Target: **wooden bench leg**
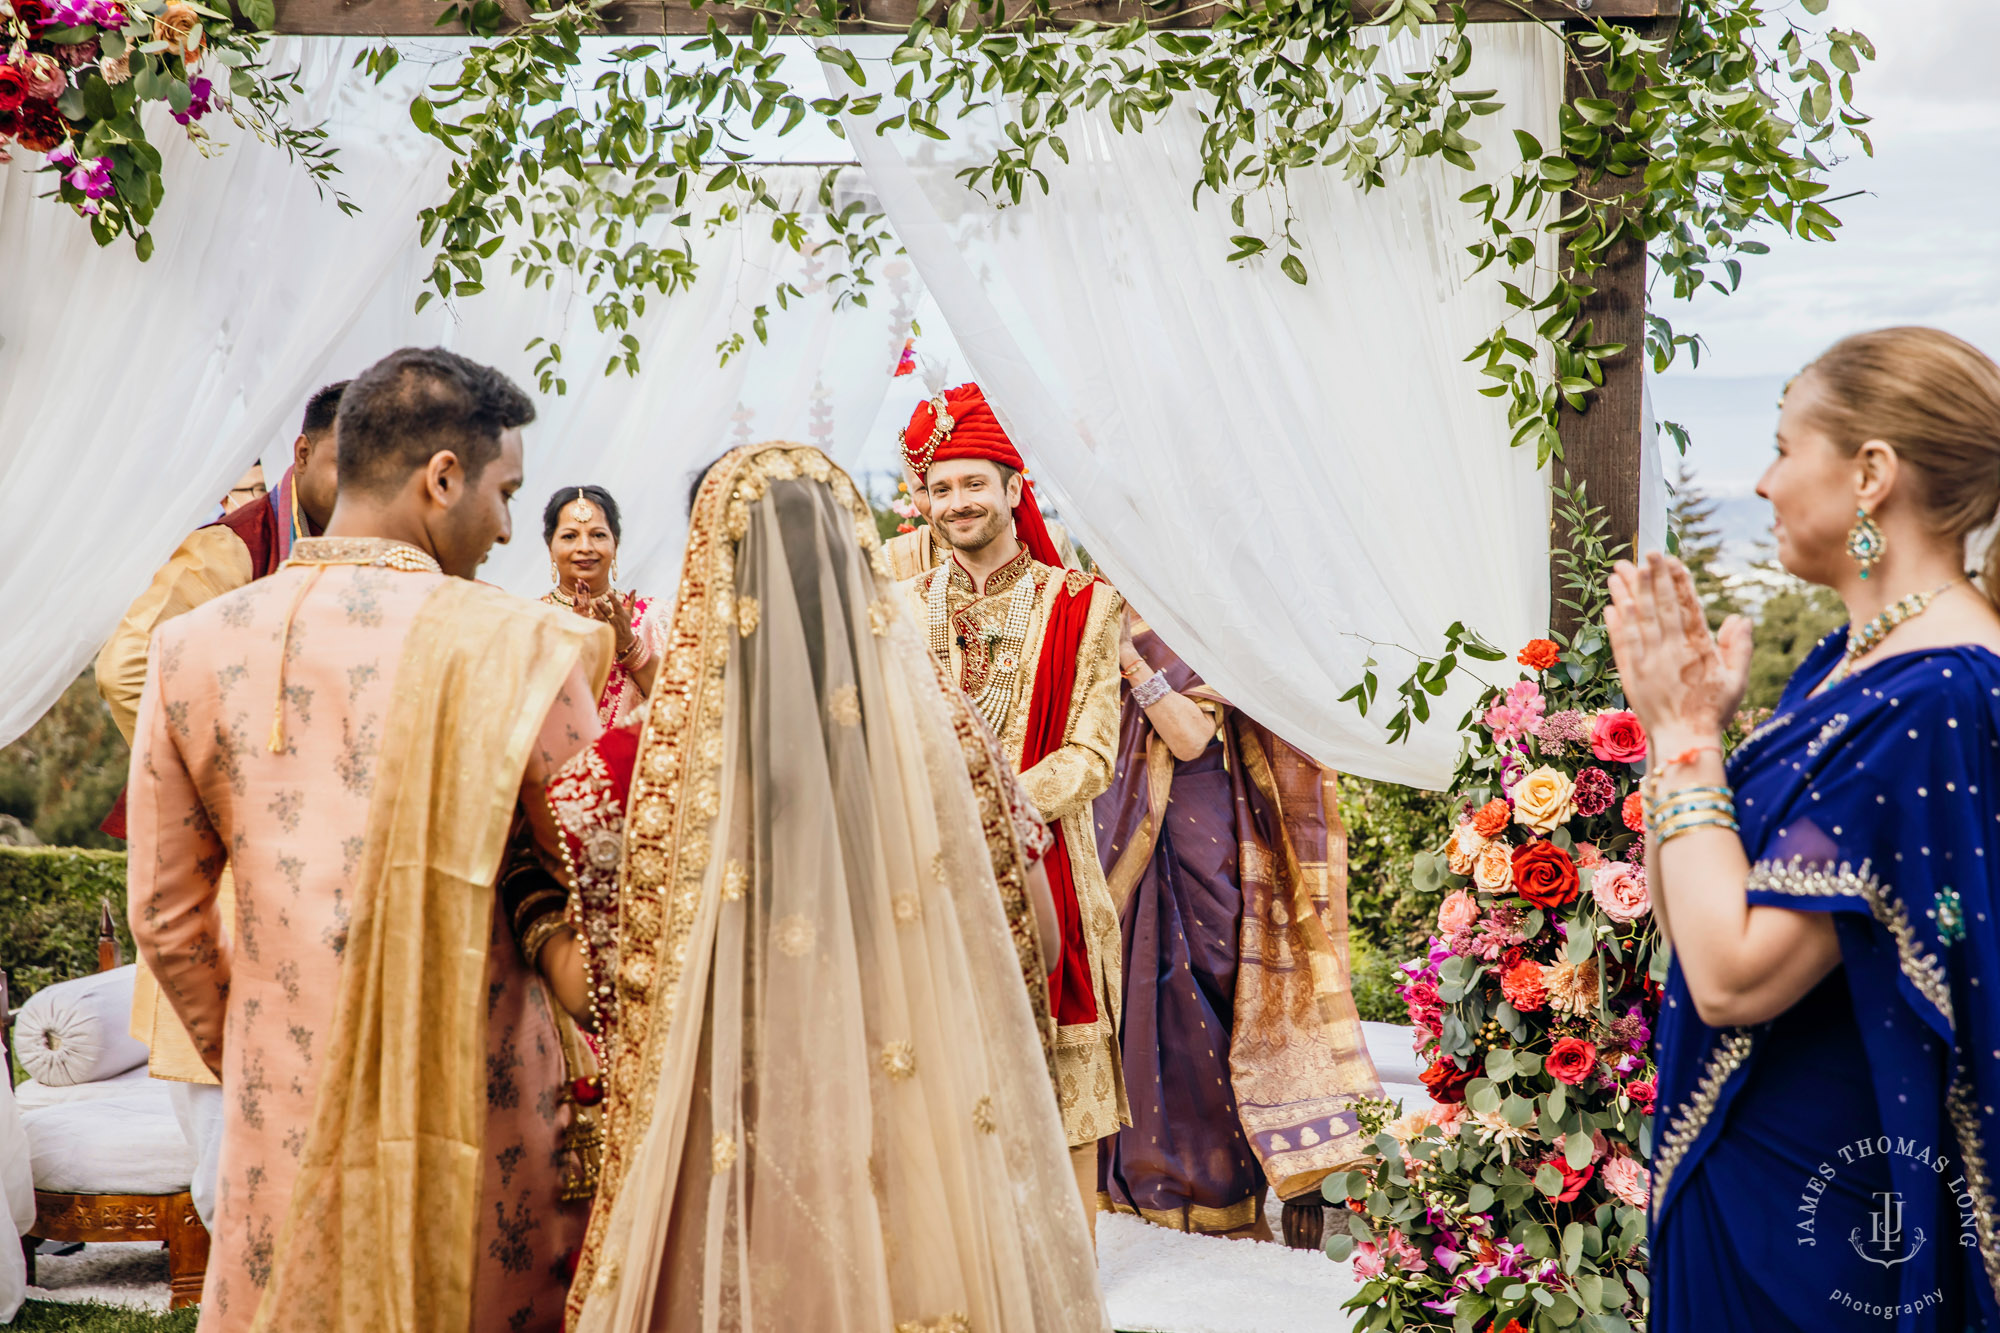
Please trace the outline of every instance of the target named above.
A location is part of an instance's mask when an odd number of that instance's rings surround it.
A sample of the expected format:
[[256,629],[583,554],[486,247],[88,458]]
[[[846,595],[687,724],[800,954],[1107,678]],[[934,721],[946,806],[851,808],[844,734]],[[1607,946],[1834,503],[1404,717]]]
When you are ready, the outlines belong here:
[[32,1286],[36,1285],[37,1272],[36,1261],[39,1238],[32,1236],[21,1236],[20,1241],[24,1255],[27,1285]]
[[200,1303],[210,1251],[211,1238],[194,1207],[190,1193],[181,1193],[167,1201],[165,1247],[168,1252],[170,1292],[170,1309],[179,1309]]
[[1284,1202],[1282,1217],[1282,1231],[1285,1244],[1290,1248],[1313,1250],[1322,1249],[1324,1232],[1324,1202],[1316,1192],[1296,1201]]

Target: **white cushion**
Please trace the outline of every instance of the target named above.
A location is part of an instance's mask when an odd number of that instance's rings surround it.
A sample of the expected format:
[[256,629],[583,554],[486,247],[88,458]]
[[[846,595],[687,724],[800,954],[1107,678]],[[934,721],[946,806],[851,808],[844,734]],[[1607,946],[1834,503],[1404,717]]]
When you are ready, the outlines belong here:
[[1421,1068],[1412,1045],[1414,1028],[1410,1026],[1363,1021],[1362,1026],[1369,1054],[1382,1084],[1419,1085]]
[[69,1086],[102,1081],[147,1063],[147,1046],[129,1034],[136,965],[128,966],[59,983],[37,992],[22,1007],[15,1021],[14,1050],[22,1066],[34,1079],[49,1086]]
[[71,1085],[47,1085],[35,1079],[25,1080],[13,1089],[17,1104],[23,1113],[48,1106],[124,1095],[147,1088],[152,1082],[147,1068],[142,1065],[102,1081]]
[[65,1103],[25,1112],[22,1117],[29,1141],[35,1189],[53,1192],[160,1195],[189,1190],[196,1155],[177,1117],[164,1084],[149,1080],[147,1085],[119,1095]]

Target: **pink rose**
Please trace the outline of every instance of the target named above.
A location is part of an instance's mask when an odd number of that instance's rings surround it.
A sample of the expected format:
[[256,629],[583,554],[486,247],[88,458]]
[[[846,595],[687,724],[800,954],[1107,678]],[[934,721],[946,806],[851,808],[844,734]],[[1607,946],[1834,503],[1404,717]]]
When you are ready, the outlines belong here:
[[1648,1169],[1632,1157],[1619,1155],[1608,1158],[1602,1165],[1601,1178],[1607,1190],[1622,1202],[1642,1210],[1648,1208],[1650,1195],[1650,1179]]
[[1599,759],[1607,762],[1634,763],[1643,760],[1646,754],[1646,738],[1644,730],[1635,714],[1627,710],[1610,710],[1598,714],[1592,725],[1590,741],[1592,752]]
[[1574,858],[1579,869],[1598,867],[1606,863],[1600,849],[1593,843],[1586,841],[1579,841],[1574,844],[1573,851]]
[[43,53],[32,53],[21,59],[21,69],[26,77],[29,97],[52,101],[61,95],[67,87],[67,76],[61,63],[53,56]]
[[1386,1268],[1384,1257],[1373,1243],[1363,1243],[1357,1247],[1352,1257],[1353,1270],[1356,1278],[1364,1281],[1382,1276]]
[[1595,869],[1592,886],[1592,895],[1600,909],[1615,922],[1632,923],[1650,912],[1650,897],[1644,868],[1620,861],[1604,863]]
[[1479,919],[1480,911],[1477,901],[1468,893],[1461,889],[1453,892],[1443,900],[1438,911],[1438,922],[1440,933],[1448,935],[1460,929],[1470,927]]

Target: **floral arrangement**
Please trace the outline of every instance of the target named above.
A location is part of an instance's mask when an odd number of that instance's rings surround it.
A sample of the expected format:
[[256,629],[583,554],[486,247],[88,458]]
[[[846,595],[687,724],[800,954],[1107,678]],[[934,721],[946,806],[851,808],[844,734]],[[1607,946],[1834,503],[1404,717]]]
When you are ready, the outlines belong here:
[[1517,1333],[1576,1328],[1607,1330],[1643,1325],[1649,1145],[1656,1084],[1649,1046],[1667,963],[1650,912],[1635,767],[1646,757],[1646,734],[1619,696],[1604,633],[1591,625],[1566,645],[1538,638],[1520,650],[1521,680],[1491,689],[1474,711],[1454,789],[1462,795],[1459,818],[1441,846],[1416,857],[1415,881],[1440,899],[1426,957],[1404,964],[1398,990],[1409,1011],[1433,1104],[1408,1112],[1387,1101],[1364,1104],[1361,1127],[1373,1140],[1367,1167],[1329,1178],[1328,1254],[1351,1264],[1363,1287],[1347,1308],[1360,1312],[1356,1328],[1429,1328]]
[[[914,531],[918,525],[926,521],[916,506],[908,486],[907,480],[899,479],[896,486],[897,494],[888,507],[898,520],[895,530],[898,535]],[[896,374],[904,373],[899,369]]]
[[162,102],[169,117],[207,152],[206,117],[219,110],[261,139],[283,146],[323,186],[334,169],[320,129],[293,129],[276,115],[296,82],[293,74],[273,76],[260,65],[264,43],[275,18],[274,0],[245,0],[241,8],[255,28],[239,28],[227,15],[189,0],[0,0],[0,162],[10,161],[15,148],[41,154],[54,182],[53,196],[86,218],[99,245],[129,234],[141,259],[149,258],[153,244],[147,227],[164,194],[159,151],[149,139],[144,107]]

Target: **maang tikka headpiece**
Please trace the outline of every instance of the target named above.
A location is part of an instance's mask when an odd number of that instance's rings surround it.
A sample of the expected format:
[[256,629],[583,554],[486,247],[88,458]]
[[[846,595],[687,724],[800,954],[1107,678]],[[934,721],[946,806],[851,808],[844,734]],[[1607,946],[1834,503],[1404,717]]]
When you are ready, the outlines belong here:
[[583,489],[579,486],[574,504],[576,515],[579,522],[588,523],[594,519],[596,511],[585,494]]

